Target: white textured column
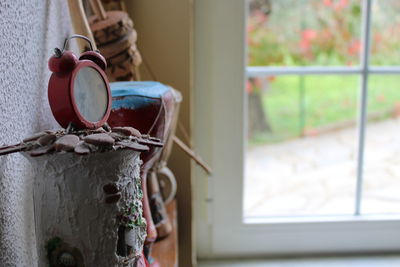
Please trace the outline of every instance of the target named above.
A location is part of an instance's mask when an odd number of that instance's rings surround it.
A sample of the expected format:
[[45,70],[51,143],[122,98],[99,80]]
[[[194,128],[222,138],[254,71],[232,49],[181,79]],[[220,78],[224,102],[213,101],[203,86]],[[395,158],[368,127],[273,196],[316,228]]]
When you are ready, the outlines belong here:
[[[142,206],[141,202],[142,194],[140,187],[140,153],[125,149],[116,151],[94,153],[84,156],[80,156],[73,153],[55,153],[39,157],[26,156],[32,163],[36,171],[33,189],[34,193],[34,211],[38,252],[38,266],[57,266],[54,264],[62,262],[68,266],[134,266],[135,259],[141,252],[146,232],[145,222],[141,214]],[[121,242],[127,245],[128,256],[117,256],[117,247],[121,249]],[[121,236],[121,229],[127,229]]]

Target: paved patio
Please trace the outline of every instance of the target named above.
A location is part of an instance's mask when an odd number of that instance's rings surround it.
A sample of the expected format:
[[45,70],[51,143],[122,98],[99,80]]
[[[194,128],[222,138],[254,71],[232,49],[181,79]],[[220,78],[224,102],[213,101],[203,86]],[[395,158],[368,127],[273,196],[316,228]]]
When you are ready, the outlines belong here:
[[[357,128],[350,128],[318,136],[299,139],[276,144],[265,145],[249,149],[246,156],[246,169],[244,215],[248,217],[322,215],[330,215],[353,214],[355,204],[357,145]],[[381,213],[400,213],[400,119],[391,119],[380,122],[370,123],[367,128],[363,201],[362,202],[362,213],[366,214]]]

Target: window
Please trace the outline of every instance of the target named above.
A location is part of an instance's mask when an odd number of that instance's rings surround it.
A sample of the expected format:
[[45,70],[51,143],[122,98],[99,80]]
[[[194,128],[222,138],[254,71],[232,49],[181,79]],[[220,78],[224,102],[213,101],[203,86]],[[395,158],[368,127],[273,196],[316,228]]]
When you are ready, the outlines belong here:
[[[205,44],[197,47],[195,58],[199,60],[196,72],[196,100],[198,111],[195,120],[200,126],[196,128],[196,143],[205,145],[199,151],[210,159],[216,173],[209,180],[208,187],[200,187],[197,198],[199,205],[198,221],[205,223],[198,226],[200,255],[251,255],[380,251],[400,249],[399,232],[400,224],[397,205],[388,208],[387,198],[397,198],[396,191],[390,181],[386,182],[388,191],[378,193],[371,184],[375,183],[377,173],[369,169],[371,165],[365,165],[376,160],[379,144],[388,140],[380,138],[377,143],[368,139],[368,131],[380,131],[371,122],[388,115],[381,102],[390,102],[394,108],[391,112],[396,113],[395,87],[382,87],[382,82],[395,85],[400,68],[396,64],[397,51],[394,47],[389,62],[383,60],[379,53],[385,54],[383,47],[373,43],[386,35],[373,40],[374,32],[384,32],[379,28],[387,22],[375,23],[372,10],[393,4],[398,5],[396,1],[356,1],[270,0],[280,3],[283,11],[289,7],[302,16],[287,15],[286,25],[276,24],[282,36],[275,37],[269,34],[266,44],[277,43],[273,55],[265,54],[273,64],[269,66],[259,66],[264,63],[254,60],[254,66],[246,66],[247,55],[245,42],[247,1],[216,0],[196,3],[196,44]],[[273,202],[257,201],[257,197],[266,194],[262,185],[265,174],[265,166],[260,166],[261,177],[248,183],[242,179],[251,167],[256,168],[257,162],[264,152],[253,151],[253,163],[246,160],[248,129],[254,126],[248,116],[257,116],[248,111],[248,105],[253,103],[249,93],[260,87],[258,77],[268,84],[267,111],[271,113],[276,112],[277,119],[267,121],[283,134],[267,134],[257,136],[250,142],[282,143],[293,138],[308,136],[324,139],[315,132],[314,125],[325,131],[333,131],[326,126],[326,119],[340,125],[341,147],[334,156],[323,149],[330,145],[337,148],[337,144],[324,140],[320,148],[322,157],[329,162],[336,161],[344,162],[341,169],[334,166],[335,175],[325,178],[326,187],[340,192],[342,196],[338,203],[336,197],[325,206],[304,208],[295,194],[278,195]],[[306,27],[314,19],[310,10],[321,3],[326,5],[356,3],[360,7],[349,10],[355,14],[350,23],[353,31],[350,42],[335,38],[335,47],[346,47],[347,57],[333,57],[328,52],[317,57],[309,57],[310,41],[315,40],[317,34]],[[289,150],[270,146],[271,157],[265,161],[272,167],[269,180],[278,179],[287,169],[277,160],[279,152]],[[302,33],[296,43],[303,53],[283,59],[278,57],[280,51],[291,44],[284,40],[296,31]],[[320,192],[319,174],[314,172],[314,177],[303,177],[306,185],[302,193],[314,201],[315,192]],[[282,183],[273,184],[281,190],[270,189],[272,194],[296,185],[299,181],[287,180]],[[294,151],[305,151],[316,146],[313,142],[295,147],[288,155],[295,157]],[[339,99],[345,100],[330,111],[327,107]],[[379,196],[381,203],[374,202],[372,196]],[[307,18],[305,22],[297,21],[296,17]],[[322,19],[329,20],[329,14],[323,14]],[[300,169],[306,170],[310,166],[299,165]],[[371,47],[381,52],[371,53]],[[261,205],[265,206],[262,211],[256,209]],[[333,87],[339,87],[333,92],[329,91]],[[285,105],[291,106],[291,110],[285,109]],[[354,179],[342,179],[353,175]],[[249,204],[252,197],[255,202]],[[268,97],[275,100],[268,102]]]
[[[247,70],[249,78],[247,84],[249,106],[249,151],[246,156],[245,217],[249,218],[266,216],[325,215],[387,213],[400,213],[400,199],[390,190],[400,186],[396,181],[395,164],[388,165],[387,161],[394,156],[389,147],[397,143],[391,136],[398,132],[396,106],[400,98],[395,74],[399,73],[400,60],[397,51],[400,46],[396,36],[398,20],[396,14],[400,9],[400,5],[393,0],[363,2],[358,0],[293,1],[256,0],[250,2],[250,14],[248,27],[249,63]],[[382,143],[382,135],[386,135],[388,143]],[[301,140],[290,141],[297,137],[305,137]],[[381,148],[377,146],[376,142],[381,142]],[[274,66],[257,66],[262,64]],[[389,123],[387,127],[377,130]]]

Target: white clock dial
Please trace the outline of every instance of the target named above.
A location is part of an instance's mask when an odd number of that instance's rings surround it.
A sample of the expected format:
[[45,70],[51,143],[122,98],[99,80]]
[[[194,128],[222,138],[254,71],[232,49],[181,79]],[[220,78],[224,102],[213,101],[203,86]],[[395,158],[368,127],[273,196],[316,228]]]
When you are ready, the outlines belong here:
[[80,69],[75,78],[74,85],[74,94],[75,102],[79,112],[86,121],[93,122],[97,122],[102,120],[107,110],[108,103],[108,99],[107,88],[105,83],[102,77],[96,69],[89,67],[84,67]]

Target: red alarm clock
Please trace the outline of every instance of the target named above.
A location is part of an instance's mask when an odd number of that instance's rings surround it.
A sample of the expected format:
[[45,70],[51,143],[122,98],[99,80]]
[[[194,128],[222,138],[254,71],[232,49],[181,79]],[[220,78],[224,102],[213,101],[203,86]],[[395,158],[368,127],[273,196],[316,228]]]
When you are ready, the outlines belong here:
[[[55,53],[49,60],[48,65],[51,72],[53,72],[50,78],[48,86],[48,96],[51,109],[54,116],[57,121],[62,127],[66,128],[70,125],[77,129],[95,129],[103,126],[106,122],[110,113],[112,99],[108,79],[105,73],[106,65],[106,59],[97,51],[93,51],[93,47],[91,42],[87,37],[79,35],[73,35],[65,41],[63,50],[56,48]],[[83,52],[78,59],[72,51],[65,51],[68,41],[73,38],[80,38],[85,40],[89,43],[91,51]]]

